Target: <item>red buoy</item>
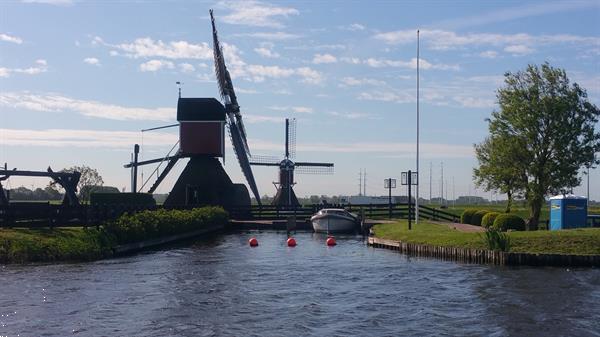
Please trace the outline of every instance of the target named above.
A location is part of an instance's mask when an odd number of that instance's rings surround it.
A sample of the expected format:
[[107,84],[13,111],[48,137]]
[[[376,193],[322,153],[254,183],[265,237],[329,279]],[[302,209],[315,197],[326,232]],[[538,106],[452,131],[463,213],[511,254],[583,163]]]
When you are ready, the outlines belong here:
[[288,247],[295,247],[297,244],[296,240],[292,237],[291,237],[287,239],[287,243]]
[[255,247],[258,246],[258,240],[254,237],[253,237],[249,239],[249,244],[251,247]]
[[334,246],[336,245],[336,241],[334,237],[332,236],[331,236],[327,238],[326,241],[327,246]]

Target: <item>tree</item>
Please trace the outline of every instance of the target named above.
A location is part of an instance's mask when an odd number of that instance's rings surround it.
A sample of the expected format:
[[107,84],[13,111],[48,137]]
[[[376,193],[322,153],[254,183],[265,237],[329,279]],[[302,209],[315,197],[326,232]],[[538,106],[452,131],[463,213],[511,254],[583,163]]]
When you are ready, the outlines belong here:
[[[69,173],[78,172],[81,174],[80,179],[78,183],[77,188],[79,192],[79,198],[83,201],[88,201],[90,194],[93,191],[92,186],[102,186],[104,183],[102,178],[99,174],[97,170],[84,165],[85,166],[75,166],[61,170],[60,172],[65,172]],[[58,184],[55,182],[51,182],[50,185],[52,188]]]
[[485,141],[475,147],[476,156],[479,162],[479,167],[474,169],[473,173],[476,185],[483,188],[487,191],[497,191],[507,194],[507,202],[505,212],[510,213],[513,200],[517,196],[521,195],[524,189],[527,179],[523,175],[524,169],[521,165],[527,162],[526,158],[521,158],[522,151],[518,150],[523,146],[516,137],[488,137]]
[[[516,184],[512,187],[522,192],[529,208],[528,230],[537,230],[541,208],[545,203],[546,196],[563,192],[580,184],[578,173],[580,168],[588,165],[592,167],[600,162],[594,155],[600,151],[600,133],[594,129],[600,115],[600,110],[588,100],[586,91],[576,83],[571,84],[564,70],[552,67],[546,63],[541,66],[529,65],[526,70],[513,73],[509,72],[505,73],[505,86],[497,91],[497,96],[500,109],[494,112],[488,121],[490,137],[476,148],[480,165],[475,176],[490,187],[499,189],[506,185],[502,178],[512,174]],[[490,168],[491,165],[500,165],[496,168]]]

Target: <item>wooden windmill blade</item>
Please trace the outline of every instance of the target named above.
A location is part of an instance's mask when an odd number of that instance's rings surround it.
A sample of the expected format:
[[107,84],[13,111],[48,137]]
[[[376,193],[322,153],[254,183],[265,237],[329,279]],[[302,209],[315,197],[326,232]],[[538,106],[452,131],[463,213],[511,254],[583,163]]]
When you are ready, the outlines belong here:
[[218,38],[215,22],[212,9],[210,12],[213,35],[213,48],[215,64],[215,72],[221,95],[225,103],[225,109],[228,117],[227,120],[233,148],[243,173],[253,194],[259,205],[261,204],[260,199],[260,195],[258,191],[254,176],[252,172],[249,159],[250,155],[244,124],[231,79],[230,75],[227,69],[222,51]]

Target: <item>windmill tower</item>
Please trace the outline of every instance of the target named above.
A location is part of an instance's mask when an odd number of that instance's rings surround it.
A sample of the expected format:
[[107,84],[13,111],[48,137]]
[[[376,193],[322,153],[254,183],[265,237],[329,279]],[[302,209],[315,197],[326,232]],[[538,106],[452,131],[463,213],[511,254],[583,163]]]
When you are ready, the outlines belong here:
[[[152,194],[179,160],[183,158],[191,158],[175,184],[165,203],[167,207],[208,204],[225,206],[250,204],[250,196],[244,184],[233,184],[217,158],[224,157],[225,124],[227,125],[233,148],[250,190],[260,205],[260,197],[249,162],[250,154],[241,112],[229,73],[226,66],[218,38],[212,10],[210,10],[212,28],[215,71],[223,104],[214,98],[178,98],[177,117],[178,123],[167,127],[179,126],[179,140],[167,155],[161,158],[139,162],[135,160],[125,166],[135,172],[131,190],[137,192],[143,189],[148,180],[138,189],[136,185],[136,167],[144,165],[159,163],[155,171],[157,178],[147,192]],[[165,163],[167,164],[159,174],[160,167]],[[138,147],[136,147],[136,159]]]
[[296,150],[296,120],[285,119],[285,147],[284,158],[280,159],[269,157],[253,157],[249,165],[266,166],[274,166],[279,167],[279,181],[274,183],[276,187],[277,191],[273,201],[273,205],[292,207],[299,206],[298,200],[294,192],[293,187],[296,183],[294,180],[294,173],[319,174],[333,174],[334,163],[295,162]]

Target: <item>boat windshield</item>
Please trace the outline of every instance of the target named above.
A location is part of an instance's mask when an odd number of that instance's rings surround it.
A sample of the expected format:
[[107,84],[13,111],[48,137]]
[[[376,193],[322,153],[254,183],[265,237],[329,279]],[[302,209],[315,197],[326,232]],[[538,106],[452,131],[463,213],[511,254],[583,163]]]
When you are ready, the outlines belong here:
[[322,210],[323,214],[327,214],[340,215],[346,216],[348,215],[346,211],[344,210],[339,210],[330,209],[326,210]]

